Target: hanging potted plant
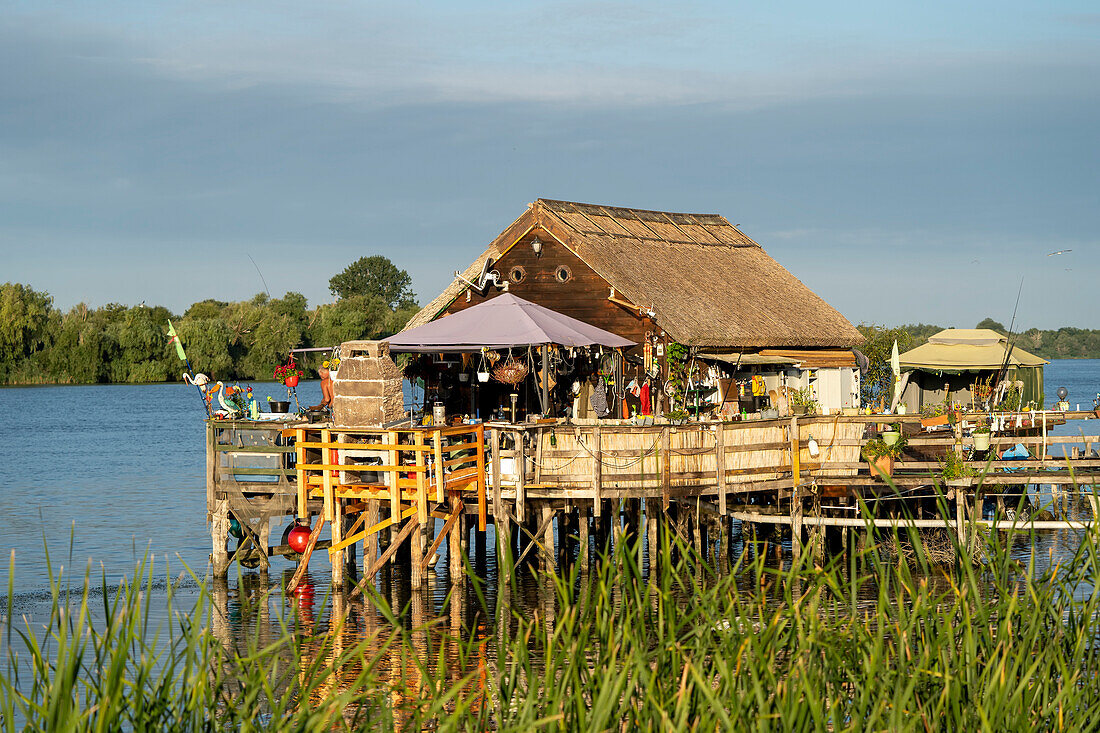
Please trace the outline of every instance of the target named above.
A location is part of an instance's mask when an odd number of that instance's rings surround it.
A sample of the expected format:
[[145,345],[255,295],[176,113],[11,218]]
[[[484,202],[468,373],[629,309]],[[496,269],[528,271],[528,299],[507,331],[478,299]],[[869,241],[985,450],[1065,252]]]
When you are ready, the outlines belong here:
[[991,433],[989,425],[983,424],[976,427],[972,432],[973,446],[975,451],[987,451],[990,446],[990,439]]
[[293,388],[297,386],[301,377],[304,373],[292,360],[289,364],[277,366],[274,371],[273,376],[274,380],[281,382],[289,388]]

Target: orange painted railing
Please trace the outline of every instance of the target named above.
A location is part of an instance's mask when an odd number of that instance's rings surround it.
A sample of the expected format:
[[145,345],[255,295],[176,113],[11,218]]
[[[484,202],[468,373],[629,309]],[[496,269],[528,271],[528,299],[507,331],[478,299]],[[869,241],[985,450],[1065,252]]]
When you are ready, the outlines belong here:
[[[428,522],[436,507],[456,498],[463,499],[476,493],[479,529],[485,530],[487,515],[484,424],[447,427],[416,427],[385,430],[299,427],[295,432],[298,515],[306,519],[308,499],[319,496],[323,499],[325,520],[332,522],[337,514],[337,500],[353,505],[356,500],[389,500],[391,517],[354,536],[358,539],[415,514],[421,524]],[[381,460],[381,464],[364,463],[364,459]],[[350,545],[350,537],[343,541]]]

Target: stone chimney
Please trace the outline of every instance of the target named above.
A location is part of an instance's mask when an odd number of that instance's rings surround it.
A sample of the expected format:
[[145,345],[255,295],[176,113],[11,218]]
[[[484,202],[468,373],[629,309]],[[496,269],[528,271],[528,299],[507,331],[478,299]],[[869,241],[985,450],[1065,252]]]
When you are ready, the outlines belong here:
[[380,341],[350,341],[341,344],[340,351],[341,360],[338,369],[333,375],[333,404],[334,426],[339,427],[379,427],[406,417],[402,387],[402,373],[390,357],[388,344]]

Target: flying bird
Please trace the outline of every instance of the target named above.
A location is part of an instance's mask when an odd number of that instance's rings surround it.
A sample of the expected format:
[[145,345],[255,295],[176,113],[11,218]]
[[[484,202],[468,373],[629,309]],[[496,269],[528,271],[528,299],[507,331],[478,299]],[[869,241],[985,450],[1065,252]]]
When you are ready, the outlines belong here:
[[1072,249],[1065,249],[1063,250],[1056,251],[1054,252],[1048,253],[1047,257],[1052,256],[1059,255],[1073,251]]

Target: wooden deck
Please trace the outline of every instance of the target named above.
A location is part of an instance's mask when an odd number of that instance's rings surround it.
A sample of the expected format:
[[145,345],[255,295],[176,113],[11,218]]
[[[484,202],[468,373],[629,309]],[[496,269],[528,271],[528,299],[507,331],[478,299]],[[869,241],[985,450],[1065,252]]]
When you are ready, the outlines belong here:
[[[341,585],[354,575],[357,545],[363,552],[361,588],[389,562],[407,563],[413,589],[420,588],[442,542],[448,542],[451,576],[461,578],[468,526],[495,527],[498,557],[522,557],[534,551],[548,565],[567,554],[566,539],[586,548],[578,557],[585,563],[591,537],[616,540],[627,532],[647,534],[652,548],[663,523],[698,541],[704,523],[724,539],[731,530],[730,519],[759,525],[788,524],[799,541],[791,544],[796,555],[801,551],[806,527],[859,527],[858,506],[870,507],[875,527],[933,522],[963,534],[982,522],[981,503],[989,496],[1003,513],[1032,485],[1049,485],[1056,496],[1092,491],[1100,479],[1100,435],[1051,436],[1048,428],[1069,419],[1095,418],[1090,413],[1022,413],[1009,417],[1013,432],[993,434],[989,453],[974,453],[968,427],[979,415],[964,415],[954,426],[932,433],[920,431],[920,416],[834,416],[643,426],[614,421],[540,424],[491,423],[440,428],[347,429],[329,425],[208,421],[208,509],[212,527],[215,573],[223,574],[234,557],[267,566],[271,554],[290,554],[287,546],[268,542],[272,520],[320,517],[332,528],[331,555],[334,583]],[[869,437],[884,423],[903,423],[910,449],[888,481],[871,472],[860,454]],[[943,482],[934,456],[950,451],[963,457],[975,476]],[[1018,443],[1026,445],[1038,458],[1022,461],[996,460],[994,452]],[[226,551],[225,539],[230,517],[237,519],[245,535],[236,554]],[[1032,528],[1070,527],[1081,524],[1046,520]],[[949,516],[924,514],[949,504]]]

